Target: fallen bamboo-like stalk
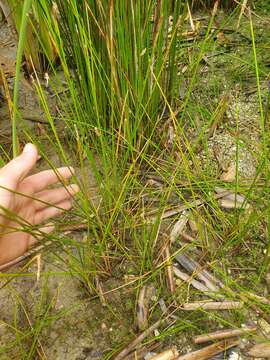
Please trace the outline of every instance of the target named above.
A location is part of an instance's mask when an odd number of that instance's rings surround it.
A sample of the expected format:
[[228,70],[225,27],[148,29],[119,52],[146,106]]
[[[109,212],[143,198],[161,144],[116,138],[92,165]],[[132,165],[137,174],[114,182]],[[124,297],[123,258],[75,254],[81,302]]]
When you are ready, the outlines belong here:
[[[222,208],[227,209],[239,209],[241,208],[246,209],[250,208],[250,205],[249,205],[245,196],[238,194],[232,191],[230,191],[230,193],[224,196],[218,200],[218,202]],[[223,193],[224,195],[224,189],[217,187],[215,189],[216,193],[221,194]]]
[[184,232],[181,232],[180,237],[181,235],[181,238],[189,242],[194,243],[196,242],[196,239],[188,234]]
[[[198,269],[200,269],[200,272],[203,276],[202,280],[203,279],[207,279],[218,287],[223,288],[224,288],[224,284],[217,278],[211,273],[203,268],[198,262],[192,259],[186,254],[185,255],[186,262],[182,264],[183,267],[188,266],[189,266],[189,269],[187,268],[186,267],[187,271],[194,272],[198,272]],[[178,257],[176,260],[180,261],[182,257]]]
[[206,302],[202,301],[198,301],[200,302],[196,302],[183,304],[183,310],[191,311],[200,309],[207,310],[226,310],[241,309],[243,306],[243,302],[235,301],[224,301],[220,302],[208,301]]
[[270,344],[268,343],[263,343],[259,344],[256,344],[250,348],[247,354],[249,356],[257,358],[269,358],[270,356]]
[[[233,191],[229,191],[229,194],[226,195],[221,198],[224,199],[235,201],[242,204],[246,201],[246,197],[243,195],[238,194]],[[225,190],[223,188],[215,187],[215,192],[219,194],[224,193]]]
[[256,326],[252,326],[254,327],[250,327],[235,329],[230,329],[222,330],[203,335],[195,336],[192,341],[196,344],[199,344],[207,342],[214,340],[220,340],[235,337],[246,335],[250,333],[256,332],[257,328]]
[[176,267],[174,266],[173,268],[175,276],[176,276],[182,280],[190,284],[195,288],[200,291],[205,292],[209,292],[209,289],[204,285],[200,282],[192,278],[193,277],[181,271]]
[[270,300],[262,296],[257,295],[250,292],[247,292],[245,295],[249,298],[253,299],[257,301],[262,304],[270,305]]
[[176,242],[175,241],[182,232],[184,229],[188,221],[188,214],[185,210],[180,216],[179,220],[175,223],[171,231],[170,236],[170,242],[172,243]]
[[66,235],[67,233],[68,232],[83,230],[87,230],[89,226],[88,222],[81,222],[83,223],[76,224],[72,224],[61,226],[59,228],[60,231],[65,233]]
[[182,254],[178,254],[175,258],[179,264],[185,268],[188,272],[192,273],[200,280],[201,280],[208,289],[216,293],[219,289],[218,285],[217,287],[218,280],[215,280],[216,284],[215,285],[213,281],[212,282],[213,276],[211,275],[206,271],[202,269],[201,265],[190,258],[186,255]]
[[211,358],[211,357],[223,352],[230,348],[234,347],[240,344],[238,340],[225,340],[208,346],[201,349],[179,357],[175,360],[206,360]]
[[151,352],[156,349],[159,345],[159,343],[154,343],[146,347],[143,346],[142,348],[138,349],[135,350],[125,357],[125,360],[132,360],[139,359],[143,359],[147,353]]
[[172,348],[165,351],[159,354],[155,355],[148,360],[175,360],[178,356],[179,354],[176,347],[172,347]]
[[[239,298],[244,303],[248,303],[248,305],[253,311],[261,316],[265,321],[270,322],[270,320],[269,315],[258,306],[255,304],[254,303],[254,298],[252,302],[251,302],[249,297],[243,293],[238,293],[240,294],[237,294]],[[233,295],[234,295],[233,291],[229,288],[227,288],[228,292]]]
[[[146,214],[142,214],[141,216],[148,218],[151,222],[155,222],[159,216],[160,221],[167,218],[178,214],[186,210],[202,205],[206,202],[207,202],[207,199],[199,199],[190,202],[187,204],[183,204],[175,207],[169,210],[165,210],[160,216],[155,214],[161,210],[156,210],[156,209]],[[231,193],[228,191],[224,191],[223,193],[215,194],[212,195],[213,199],[219,199]]]
[[249,204],[245,203],[239,202],[232,200],[224,198],[225,199],[220,199],[218,202],[221,208],[228,209],[248,209],[250,207]]
[[139,344],[155,330],[163,323],[163,319],[160,319],[146,330],[142,333],[136,338],[125,348],[113,359],[116,360],[120,360],[125,359],[128,354]]
[[148,322],[148,306],[146,306],[145,302],[146,286],[145,284],[140,290],[137,303],[136,316],[137,314],[137,323],[138,329],[142,331],[143,329],[144,331],[147,326]]
[[168,288],[171,293],[174,293],[175,289],[175,286],[173,274],[173,268],[171,263],[170,254],[169,244],[168,243],[164,250],[164,255],[165,259],[164,259],[168,264],[166,268],[167,278],[167,284]]

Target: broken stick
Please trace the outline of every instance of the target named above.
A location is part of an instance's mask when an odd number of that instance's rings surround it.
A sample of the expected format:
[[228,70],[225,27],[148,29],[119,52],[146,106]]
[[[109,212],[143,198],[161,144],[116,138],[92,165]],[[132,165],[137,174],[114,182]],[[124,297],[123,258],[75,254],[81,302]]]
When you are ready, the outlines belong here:
[[172,348],[165,351],[150,358],[150,360],[175,360],[179,354],[176,347],[172,347]]
[[218,340],[247,335],[252,332],[256,332],[257,328],[257,327],[253,326],[255,327],[250,327],[235,329],[226,329],[203,335],[195,336],[192,341],[196,344],[199,344],[207,342],[214,340]]
[[141,289],[139,293],[136,312],[137,314],[137,321],[138,329],[141,331],[145,330],[148,326],[148,315],[151,298],[153,297],[155,293],[155,289],[153,285],[149,284],[150,285],[144,285]]
[[[187,204],[182,204],[172,208],[173,209],[165,210],[161,216],[158,215],[160,209],[155,209],[151,211],[146,214],[141,214],[141,216],[145,216],[149,221],[154,222],[158,219],[162,220],[167,218],[178,214],[184,211],[204,204],[207,200],[208,199],[199,199],[197,200],[192,201],[188,202],[187,200]],[[222,193],[212,195],[213,199],[219,199],[231,193],[229,191],[225,191]]]
[[138,349],[135,350],[125,357],[125,360],[132,360],[139,359],[143,359],[147,353],[151,352],[156,349],[159,345],[159,343],[154,343],[146,347],[144,345],[142,348]]
[[207,310],[226,310],[239,309],[243,307],[243,302],[235,301],[224,301],[220,302],[208,301],[210,302],[198,301],[200,302],[196,302],[183,304],[183,310],[191,311],[200,309]]
[[191,284],[194,288],[203,292],[209,292],[209,290],[205,285],[198,281],[192,278],[193,277],[181,271],[176,267],[174,266],[173,268],[175,276],[176,276],[182,280],[186,282]]
[[204,283],[204,284],[210,291],[217,292],[219,287],[218,280],[216,280],[216,285],[213,281],[213,276],[205,270],[204,269],[203,270],[201,265],[186,255],[184,254],[179,254],[175,256],[175,258],[180,265],[185,268],[188,272],[193,273],[200,280]]
[[178,220],[174,225],[171,231],[170,236],[170,242],[172,243],[176,242],[175,241],[182,232],[184,229],[188,221],[188,215],[187,211],[183,211],[183,212]]
[[248,355],[252,357],[259,358],[269,358],[270,356],[270,344],[268,343],[262,343],[260,344],[256,344],[250,348],[247,354]]
[[154,330],[155,330],[162,324],[164,320],[162,319],[160,319],[146,330],[142,333],[136,338],[125,348],[113,359],[116,360],[120,360],[125,359],[128,354],[133,350],[134,350],[136,346],[142,342],[145,338],[152,334]]
[[240,344],[238,340],[225,340],[211,345],[204,348],[179,357],[175,360],[205,360],[209,359],[213,356],[223,352],[224,351],[228,349],[236,346]]
[[173,268],[171,262],[170,247],[169,249],[170,244],[167,244],[164,250],[164,259],[168,264],[166,268],[167,278],[167,284],[168,288],[171,293],[174,293],[175,289],[175,286],[173,274]]

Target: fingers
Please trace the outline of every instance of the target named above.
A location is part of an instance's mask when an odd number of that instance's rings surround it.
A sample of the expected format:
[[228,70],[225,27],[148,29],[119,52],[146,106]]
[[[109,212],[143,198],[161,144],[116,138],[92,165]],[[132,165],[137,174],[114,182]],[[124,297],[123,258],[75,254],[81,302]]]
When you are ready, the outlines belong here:
[[35,165],[37,161],[38,157],[38,153],[36,147],[32,144],[28,143],[24,148],[22,154],[13,159],[0,170],[0,178],[3,178],[3,185],[1,180],[1,185],[5,186],[7,183],[11,188],[17,185],[17,183],[21,181],[30,171]]
[[49,223],[43,226],[38,229],[38,234],[34,236],[31,236],[28,242],[28,248],[33,246],[34,245],[45,236],[45,235],[50,233],[54,231],[55,227],[52,223]]
[[39,192],[44,190],[49,186],[55,184],[59,182],[64,182],[70,178],[73,174],[75,170],[71,167],[63,167],[53,170],[46,170],[31,176],[27,177],[21,184],[21,189],[19,189],[23,192],[28,191],[26,192],[34,193]]
[[35,209],[38,211],[43,209],[49,205],[47,204],[55,205],[53,204],[58,204],[73,197],[79,190],[79,189],[78,185],[74,184],[72,184],[66,187],[56,188],[58,189],[45,190],[39,193],[35,194],[35,198],[37,199],[35,202]]
[[72,204],[70,200],[66,200],[54,206],[48,207],[37,212],[34,219],[34,225],[37,225],[49,219],[60,215],[65,211],[70,210],[72,206]]

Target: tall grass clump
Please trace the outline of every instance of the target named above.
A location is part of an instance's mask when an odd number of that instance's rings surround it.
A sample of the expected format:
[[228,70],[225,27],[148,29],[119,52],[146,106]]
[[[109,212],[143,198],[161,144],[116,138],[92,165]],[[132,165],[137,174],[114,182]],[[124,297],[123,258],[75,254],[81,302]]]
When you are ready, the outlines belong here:
[[[171,105],[176,89],[175,83],[176,75],[176,36],[181,24],[180,8],[185,13],[184,4],[177,0],[173,9],[171,3],[160,1],[138,2],[86,1],[82,2],[72,1],[68,5],[60,1],[55,3],[41,0],[40,4],[59,56],[59,67],[55,68],[52,63],[52,72],[61,69],[69,90],[68,95],[57,95],[61,104],[61,121],[65,122],[67,134],[58,134],[57,129],[57,122],[50,118],[51,129],[60,147],[64,136],[71,136],[70,145],[75,148],[77,158],[81,166],[85,166],[85,159],[89,160],[99,188],[97,195],[102,196],[102,205],[90,211],[87,196],[83,202],[84,216],[91,219],[93,210],[99,230],[95,231],[101,254],[108,246],[110,237],[117,249],[124,251],[125,247],[124,239],[115,234],[118,226],[126,228],[133,227],[130,215],[133,211],[131,201],[133,191],[139,191],[135,174],[150,161],[150,157],[160,150],[154,138],[157,134],[156,130],[161,120],[161,115],[168,107],[168,99],[163,96],[168,93]],[[37,79],[37,87],[44,104],[46,103],[45,95]],[[50,11],[52,6],[57,7],[57,19],[52,18]],[[64,158],[65,151],[61,150]]]

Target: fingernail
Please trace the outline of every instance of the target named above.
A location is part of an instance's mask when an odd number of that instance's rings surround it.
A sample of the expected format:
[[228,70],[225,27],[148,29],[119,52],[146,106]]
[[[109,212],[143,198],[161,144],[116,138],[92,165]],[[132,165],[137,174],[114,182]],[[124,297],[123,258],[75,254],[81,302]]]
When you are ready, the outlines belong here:
[[23,150],[23,153],[27,153],[35,151],[35,148],[33,144],[29,143],[27,144],[26,144]]

